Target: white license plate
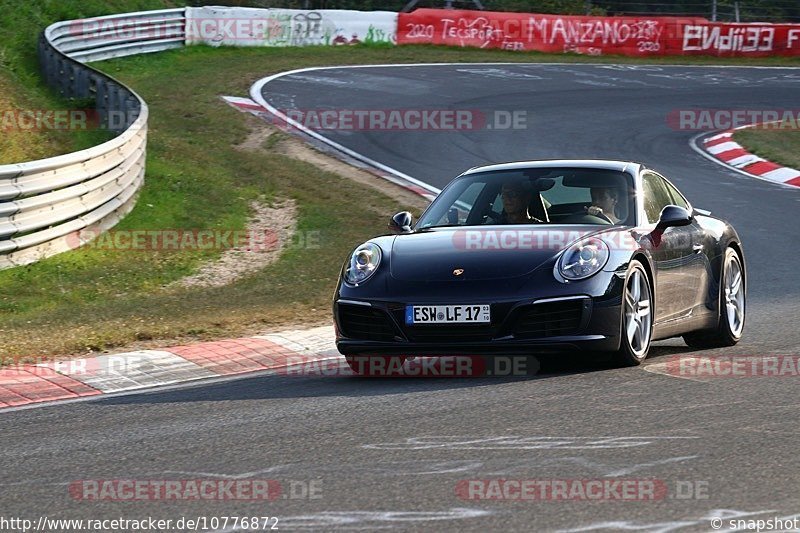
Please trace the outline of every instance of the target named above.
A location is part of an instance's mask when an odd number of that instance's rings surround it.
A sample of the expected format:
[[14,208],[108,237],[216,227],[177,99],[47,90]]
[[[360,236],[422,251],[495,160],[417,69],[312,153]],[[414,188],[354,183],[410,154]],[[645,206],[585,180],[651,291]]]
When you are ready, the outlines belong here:
[[450,323],[465,324],[481,324],[490,323],[491,319],[490,314],[490,305],[434,305],[406,306],[405,323],[409,325],[424,324],[446,324]]

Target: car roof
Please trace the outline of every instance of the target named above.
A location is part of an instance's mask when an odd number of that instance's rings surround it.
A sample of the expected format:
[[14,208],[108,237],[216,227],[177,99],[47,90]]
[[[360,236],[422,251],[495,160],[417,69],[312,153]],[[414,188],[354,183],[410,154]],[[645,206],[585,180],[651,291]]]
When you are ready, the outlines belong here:
[[512,162],[474,167],[466,171],[461,175],[468,175],[480,172],[494,171],[513,170],[532,168],[555,168],[562,167],[598,169],[619,171],[633,174],[637,174],[645,166],[640,163],[628,161],[614,160],[586,159],[554,159],[550,160],[536,160]]

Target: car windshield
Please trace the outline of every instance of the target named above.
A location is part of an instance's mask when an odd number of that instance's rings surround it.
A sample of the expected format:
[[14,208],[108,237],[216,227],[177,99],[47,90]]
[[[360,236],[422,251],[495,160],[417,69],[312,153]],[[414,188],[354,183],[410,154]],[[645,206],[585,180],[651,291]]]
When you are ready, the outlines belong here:
[[437,227],[503,224],[576,224],[621,225],[632,224],[635,211],[632,176],[621,171],[589,168],[523,168],[518,169],[481,172],[457,178],[437,197],[416,225],[417,230]]

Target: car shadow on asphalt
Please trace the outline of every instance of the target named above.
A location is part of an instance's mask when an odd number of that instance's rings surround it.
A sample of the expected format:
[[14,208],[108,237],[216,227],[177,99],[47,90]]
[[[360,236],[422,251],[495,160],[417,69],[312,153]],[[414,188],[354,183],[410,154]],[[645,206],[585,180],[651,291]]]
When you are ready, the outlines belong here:
[[[360,397],[381,396],[480,387],[491,387],[509,383],[562,378],[575,375],[608,372],[637,372],[642,367],[616,368],[609,361],[595,355],[548,356],[539,358],[539,371],[526,375],[499,375],[476,377],[420,377],[416,376],[398,377],[362,377],[354,375],[343,360],[337,360],[323,369],[315,368],[316,374],[300,368],[273,370],[224,381],[200,382],[182,387],[149,391],[133,394],[97,398],[93,403],[115,405],[150,404],[221,401],[334,397]],[[647,361],[656,360],[661,357],[694,351],[688,347],[653,345]]]

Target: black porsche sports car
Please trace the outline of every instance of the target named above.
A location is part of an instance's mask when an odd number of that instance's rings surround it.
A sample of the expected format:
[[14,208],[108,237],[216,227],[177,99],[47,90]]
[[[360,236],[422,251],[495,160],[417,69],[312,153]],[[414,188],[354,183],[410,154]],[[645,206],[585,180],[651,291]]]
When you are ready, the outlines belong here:
[[352,362],[365,356],[398,357],[401,363],[407,356],[522,354],[577,351],[612,352],[620,365],[638,365],[646,358],[652,341],[681,335],[691,347],[732,346],[741,339],[745,320],[746,272],[741,239],[730,224],[694,207],[665,177],[639,163],[595,160],[551,160],[508,163],[474,168],[455,178],[437,197],[414,225],[409,212],[396,213],[389,225],[394,234],[377,237],[357,247],[343,267],[333,303],[338,349],[357,372],[361,367]]

